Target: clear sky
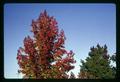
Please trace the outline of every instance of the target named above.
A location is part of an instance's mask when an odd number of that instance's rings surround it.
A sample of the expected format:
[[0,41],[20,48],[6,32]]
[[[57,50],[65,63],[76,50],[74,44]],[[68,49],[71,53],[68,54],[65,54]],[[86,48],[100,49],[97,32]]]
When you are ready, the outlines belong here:
[[77,61],[75,65],[75,69],[73,70],[71,70],[75,73],[76,77],[80,69],[79,65],[81,64],[80,61],[80,59],[85,59],[88,55],[89,50],[90,52],[90,47],[98,45],[96,44],[98,43],[103,46],[105,43],[108,47],[108,53],[111,54],[115,53],[116,51],[116,8],[115,4],[5,4],[4,7],[4,77],[7,78],[21,78],[21,74],[20,76],[17,72],[18,68],[17,59],[16,61],[17,52],[18,48],[22,46],[23,46],[23,42],[24,38],[28,35],[32,35],[31,31],[30,33],[31,27],[31,23],[32,19],[36,20],[40,14],[40,13],[46,9],[49,15],[55,17],[58,23],[59,29],[63,29],[65,33],[66,38],[67,38],[65,42],[65,46],[67,50],[73,50],[73,51],[75,54],[74,58]]

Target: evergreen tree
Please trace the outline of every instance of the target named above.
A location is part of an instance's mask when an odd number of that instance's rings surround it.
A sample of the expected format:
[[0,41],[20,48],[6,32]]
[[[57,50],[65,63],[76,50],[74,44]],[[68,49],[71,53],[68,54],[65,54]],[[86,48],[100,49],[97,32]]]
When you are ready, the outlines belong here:
[[90,50],[89,55],[86,59],[86,61],[81,60],[82,65],[79,67],[81,67],[80,72],[78,76],[80,79],[104,79],[115,78],[115,70],[113,70],[111,65],[110,64],[110,60],[111,62],[110,57],[107,50],[107,46],[105,44],[104,47],[101,47],[98,43],[96,47],[97,48],[91,47]]
[[57,24],[57,22],[54,17],[50,17],[47,13],[45,10],[43,13],[41,13],[39,17],[36,21],[32,20],[32,25],[31,23],[32,28],[31,32],[33,33],[33,37],[31,38],[30,36],[26,37],[25,36],[24,42],[24,46],[19,48],[18,51],[17,56],[18,64],[20,68],[18,71],[20,73],[24,74],[24,78],[44,79],[51,78],[59,79],[62,78],[68,78],[67,72],[68,72],[75,67],[74,66],[70,64],[72,64],[76,62],[73,57],[74,55],[75,54],[71,51],[69,52],[65,50],[64,43],[66,42],[64,42],[66,38],[65,39],[64,31],[62,30],[59,32]]
[[[113,63],[116,63],[116,54],[115,54],[111,56],[110,59]],[[111,65],[113,72],[114,75],[116,75],[117,68],[116,67],[116,66]]]

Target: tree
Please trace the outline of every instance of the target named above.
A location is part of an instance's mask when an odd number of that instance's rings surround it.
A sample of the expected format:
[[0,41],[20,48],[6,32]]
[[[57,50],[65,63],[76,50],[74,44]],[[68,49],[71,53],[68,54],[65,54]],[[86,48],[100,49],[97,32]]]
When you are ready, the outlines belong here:
[[75,79],[76,78],[73,72],[71,72],[70,77],[70,79]]
[[[114,64],[116,61],[116,53],[114,54],[110,57],[110,59]],[[117,73],[116,75],[117,70],[116,66],[111,65],[113,72],[114,76],[115,74],[115,79],[116,77]]]
[[111,58],[110,60],[110,55],[108,54],[107,47],[105,44],[104,47],[101,47],[98,43],[95,49],[94,46],[90,48],[89,57],[86,58],[86,61],[81,60],[82,65],[79,67],[81,67],[80,72],[78,76],[79,78],[84,79],[104,79],[115,78],[115,69],[114,71],[111,65],[110,66]]
[[115,54],[111,56],[110,59],[114,62],[116,62],[116,54]]
[[66,38],[65,39],[64,31],[62,30],[59,32],[57,24],[57,22],[54,17],[50,17],[45,10],[45,11],[41,13],[39,17],[36,21],[32,20],[32,25],[31,23],[32,28],[31,32],[33,33],[33,37],[32,38],[29,36],[25,37],[24,42],[24,46],[19,48],[18,51],[17,56],[18,64],[20,68],[18,71],[20,73],[24,74],[24,78],[32,78],[39,79],[56,78],[58,79],[63,78],[68,78],[67,72],[68,72],[75,67],[71,64],[73,64],[76,62],[73,57],[74,55],[75,54],[71,51],[69,52],[65,50],[64,43],[66,42],[64,42]]

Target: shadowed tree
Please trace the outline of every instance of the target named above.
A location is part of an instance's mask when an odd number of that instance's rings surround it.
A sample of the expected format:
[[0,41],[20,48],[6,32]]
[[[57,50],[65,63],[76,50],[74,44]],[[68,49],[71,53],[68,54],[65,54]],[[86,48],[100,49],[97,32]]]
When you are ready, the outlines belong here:
[[113,70],[113,68],[110,64],[111,61],[110,56],[108,53],[107,48],[107,46],[105,45],[102,47],[98,44],[95,49],[94,47],[90,48],[89,57],[86,58],[86,61],[81,60],[82,65],[79,67],[81,67],[80,72],[78,76],[80,79],[106,79],[115,78],[115,70]]
[[70,79],[76,79],[76,78],[73,72],[71,72],[70,77]]
[[24,46],[19,48],[18,51],[17,56],[18,64],[20,68],[18,71],[20,73],[24,74],[24,78],[28,78],[43,79],[52,78],[59,79],[68,78],[67,72],[68,72],[75,67],[71,64],[73,64],[76,62],[73,57],[74,55],[74,54],[71,50],[70,52],[66,51],[65,47],[64,46],[65,41],[66,37],[65,39],[64,31],[62,30],[59,32],[57,24],[57,22],[54,17],[50,17],[47,13],[46,11],[45,11],[41,13],[39,17],[36,21],[32,20],[32,25],[31,23],[32,28],[31,32],[33,33],[33,37],[32,38],[29,36],[25,37],[24,42]]

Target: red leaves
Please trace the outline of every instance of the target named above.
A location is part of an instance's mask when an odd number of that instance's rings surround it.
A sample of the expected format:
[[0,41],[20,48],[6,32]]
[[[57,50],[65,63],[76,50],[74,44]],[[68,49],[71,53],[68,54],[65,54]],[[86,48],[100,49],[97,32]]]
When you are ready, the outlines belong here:
[[36,52],[34,44],[32,39],[28,36],[28,37],[25,38],[24,41],[25,53],[28,54],[32,55]]
[[58,56],[63,54],[61,50],[57,50],[56,53],[57,55],[58,53]]
[[64,43],[64,39],[62,38],[58,38],[58,39],[57,43],[56,41],[54,45],[54,49],[61,47]]
[[[64,49],[63,52],[65,53],[60,52],[62,51],[58,51],[59,53],[58,52],[59,55],[53,55],[56,56],[57,59],[57,56],[61,56],[64,54],[67,54],[65,58],[63,58],[60,60],[56,62],[55,66],[62,67],[64,68],[60,69],[62,70],[60,71],[67,72],[75,67],[70,65],[72,64],[70,63],[75,63],[76,62],[73,58],[74,55],[72,51],[71,50],[68,54]],[[61,54],[62,55],[60,55],[60,54]]]
[[18,51],[16,59],[19,61],[23,60],[22,59],[22,53],[24,50],[20,47]]
[[57,21],[56,20],[53,16],[51,17],[50,18],[50,23],[49,21],[50,25],[56,26],[54,25],[57,25]]
[[57,40],[54,45],[54,49],[60,48],[60,47],[64,48],[64,46],[63,46],[65,38],[64,31],[62,30],[59,35]]
[[[49,17],[46,11],[42,12],[44,13],[41,13],[39,18],[35,21],[32,20],[32,31],[30,31],[34,34],[34,38],[33,39],[29,36],[24,39],[24,48],[20,48],[18,51],[17,60],[23,74],[25,74],[25,77],[33,77],[34,74],[34,78],[58,78],[56,79],[63,78],[68,78],[68,75],[65,73],[74,68],[74,66],[70,65],[76,62],[75,61],[73,58],[73,53],[71,50],[68,54],[66,50],[65,51],[64,42],[65,38],[64,31],[62,30],[59,32],[56,19],[53,17]],[[52,64],[53,63],[55,64]]]
[[33,27],[31,31],[32,32],[34,33],[34,36],[35,38],[38,33],[38,28],[39,24],[35,24],[38,22],[35,22],[33,19],[32,22],[31,26]]
[[21,55],[18,55],[17,58],[17,60],[21,60],[22,59]]

